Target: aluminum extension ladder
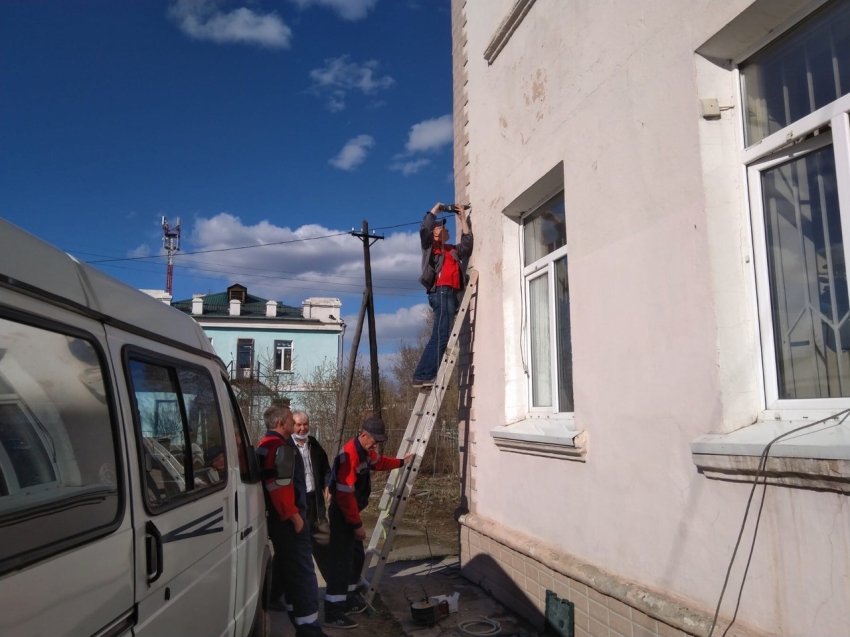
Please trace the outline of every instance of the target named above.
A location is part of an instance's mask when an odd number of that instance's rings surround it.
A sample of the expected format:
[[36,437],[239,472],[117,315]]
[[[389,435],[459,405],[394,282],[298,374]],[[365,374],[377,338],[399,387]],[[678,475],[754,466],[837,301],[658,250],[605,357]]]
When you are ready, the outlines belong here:
[[[468,282],[453,325],[444,355],[433,386],[420,389],[397,456],[402,459],[407,453],[416,453],[413,463],[391,472],[378,507],[380,514],[369,544],[360,578],[360,583],[371,614],[371,604],[391,551],[415,481],[449,382],[457,363],[460,350],[459,335],[471,301],[477,290],[478,271],[470,268]],[[378,561],[369,577],[374,557]],[[380,543],[385,533],[387,537]]]

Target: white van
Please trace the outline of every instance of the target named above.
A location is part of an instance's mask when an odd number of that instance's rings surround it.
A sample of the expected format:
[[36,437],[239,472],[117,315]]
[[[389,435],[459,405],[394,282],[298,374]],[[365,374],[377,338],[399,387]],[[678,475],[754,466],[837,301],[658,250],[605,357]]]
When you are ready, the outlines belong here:
[[201,329],[192,318],[88,266],[0,219],[0,635],[4,637],[91,636],[192,637],[268,635],[266,606],[272,572],[260,471],[224,368]]

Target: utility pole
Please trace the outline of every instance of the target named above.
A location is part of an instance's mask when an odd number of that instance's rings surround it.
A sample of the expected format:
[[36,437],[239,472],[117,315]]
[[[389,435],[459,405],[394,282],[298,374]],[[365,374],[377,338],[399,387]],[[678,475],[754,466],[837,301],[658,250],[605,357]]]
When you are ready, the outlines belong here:
[[382,417],[382,410],[380,393],[378,359],[375,322],[374,299],[372,284],[370,253],[371,246],[378,240],[384,239],[384,235],[369,234],[368,223],[365,219],[362,224],[362,231],[359,233],[352,230],[351,235],[357,237],[363,242],[364,250],[364,261],[368,326],[369,334],[371,378],[373,402],[373,412],[375,416]]
[[167,252],[167,273],[166,292],[170,295],[172,294],[173,272],[173,261],[174,253],[180,250],[180,218],[178,217],[175,226],[170,226],[165,216],[162,217],[163,240],[163,245]]

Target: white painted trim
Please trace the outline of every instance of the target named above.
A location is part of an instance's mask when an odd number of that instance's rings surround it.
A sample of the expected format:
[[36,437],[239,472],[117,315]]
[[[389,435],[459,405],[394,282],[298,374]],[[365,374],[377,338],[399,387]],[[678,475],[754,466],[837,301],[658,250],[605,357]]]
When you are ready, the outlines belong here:
[[537,456],[585,461],[587,449],[587,434],[583,431],[578,431],[569,426],[573,424],[572,419],[552,420],[529,418],[511,425],[501,426],[490,429],[490,434],[497,447],[504,451]]
[[224,321],[211,321],[209,320],[197,321],[201,327],[237,329],[250,329],[262,331],[316,332],[341,332],[342,328],[341,324],[328,324],[312,325],[300,323],[294,325],[270,324],[266,322],[256,323],[226,320],[226,316]]
[[[831,420],[778,441],[770,449],[770,457],[786,457],[816,459],[850,460],[850,419],[845,415],[839,420]],[[695,439],[690,444],[692,454],[761,456],[767,444],[776,437],[796,428],[808,424],[806,419],[760,422],[726,434],[706,434]]]
[[506,45],[508,41],[533,5],[536,0],[517,0],[514,5],[500,24],[487,46],[484,52],[484,57],[488,64],[492,64],[501,51]]

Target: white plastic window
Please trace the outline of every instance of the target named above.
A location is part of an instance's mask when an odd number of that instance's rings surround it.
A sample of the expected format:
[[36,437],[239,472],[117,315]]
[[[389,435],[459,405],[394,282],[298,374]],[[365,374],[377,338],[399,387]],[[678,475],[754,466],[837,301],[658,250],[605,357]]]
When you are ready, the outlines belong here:
[[846,265],[850,260],[850,248],[844,238],[850,231],[850,59],[850,30],[835,27],[848,24],[850,9],[845,3],[836,3],[768,46],[741,66],[742,92],[747,109],[745,124],[748,142],[761,141],[742,153],[747,164],[765,390],[765,408],[773,410],[828,409],[850,407],[850,304]]
[[293,353],[293,341],[289,340],[275,340],[275,370],[279,372],[292,372],[294,368]]
[[523,220],[524,283],[525,287],[528,355],[530,410],[534,412],[573,412],[572,362],[567,250],[564,197],[561,193],[527,215]]

